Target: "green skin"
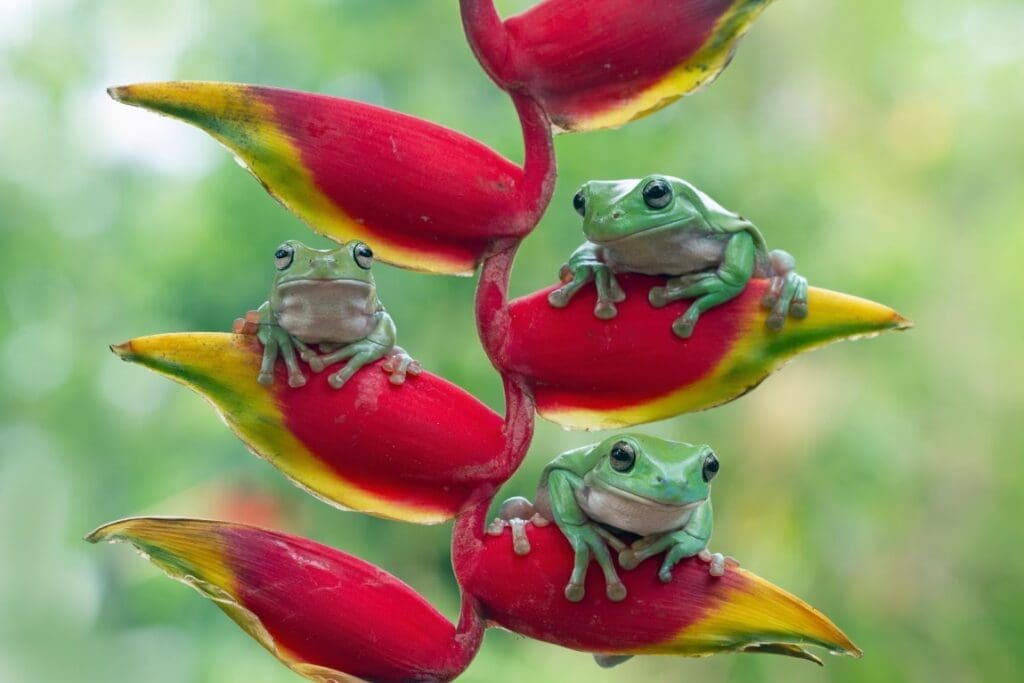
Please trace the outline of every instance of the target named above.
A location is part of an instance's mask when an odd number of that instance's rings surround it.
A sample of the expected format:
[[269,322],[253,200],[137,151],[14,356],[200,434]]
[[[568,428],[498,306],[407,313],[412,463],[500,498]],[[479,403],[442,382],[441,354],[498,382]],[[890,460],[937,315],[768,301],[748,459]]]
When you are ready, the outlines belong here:
[[618,314],[615,305],[626,297],[615,278],[615,273],[630,272],[669,277],[665,285],[650,289],[649,302],[659,308],[679,299],[693,299],[687,311],[673,323],[673,332],[682,339],[690,337],[702,312],[733,299],[742,292],[752,277],[772,279],[762,304],[771,311],[765,324],[774,331],[781,329],[787,316],[799,319],[807,315],[807,280],[794,272],[794,257],[781,250],[769,251],[759,230],[748,220],[724,208],[688,182],[671,176],[652,175],[640,180],[592,181],[585,183],[574,198],[574,207],[583,217],[583,229],[588,241],[575,250],[560,273],[563,285],[549,294],[549,304],[562,309],[586,283],[595,280],[598,297],[594,312],[597,318],[612,319]]
[[420,374],[419,365],[396,345],[396,326],[378,299],[371,270],[372,252],[363,242],[351,241],[335,249],[317,250],[293,240],[281,245],[275,253],[276,272],[268,301],[260,306],[257,337],[265,348],[257,381],[265,385],[273,384],[275,363],[280,354],[287,368],[289,387],[301,387],[307,382],[299,367],[297,356],[306,362],[314,372],[320,372],[330,365],[348,359],[344,367],[329,376],[329,384],[338,390],[362,367],[384,357],[389,358],[382,366],[394,384],[402,384],[407,374]]
[[[664,583],[671,580],[673,567],[682,559],[700,554],[708,562],[711,556],[705,550],[711,534],[713,517],[710,499],[710,481],[718,469],[718,462],[709,446],[674,442],[637,434],[615,435],[598,444],[569,451],[556,458],[543,471],[534,504],[537,512],[545,518],[554,520],[575,551],[574,567],[565,590],[565,598],[575,602],[584,598],[584,581],[591,558],[596,559],[605,576],[607,597],[615,602],[624,599],[627,592],[616,572],[608,545],[617,550],[619,566],[630,571],[647,558],[664,553],[658,576]],[[641,537],[628,546],[613,530],[628,532]],[[617,453],[632,453],[631,465],[616,457]]]

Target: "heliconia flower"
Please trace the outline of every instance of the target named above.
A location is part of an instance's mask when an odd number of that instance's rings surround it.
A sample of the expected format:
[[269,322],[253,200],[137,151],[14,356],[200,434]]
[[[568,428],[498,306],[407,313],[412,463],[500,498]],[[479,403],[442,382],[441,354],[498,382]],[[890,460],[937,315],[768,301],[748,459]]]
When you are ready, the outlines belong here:
[[500,22],[491,0],[461,0],[467,34],[481,63],[499,85],[508,89],[523,88],[541,102],[555,126],[565,131],[582,131],[620,126],[657,110],[713,81],[729,63],[739,40],[772,0],[546,0],[525,12]]
[[365,561],[302,538],[241,525],[189,519],[135,518],[104,525],[86,537],[90,542],[130,542],[170,576],[191,586],[210,599],[286,666],[314,681],[449,681],[463,671],[477,652],[485,625],[497,625],[537,639],[578,650],[609,655],[669,654],[699,656],[728,652],[768,652],[821,661],[802,647],[812,645],[837,653],[859,656],[861,651],[826,617],[794,596],[730,563],[721,577],[709,576],[707,565],[693,558],[679,563],[669,584],[657,579],[658,558],[651,558],[634,570],[620,573],[629,595],[619,603],[605,598],[600,571],[588,572],[586,597],[578,603],[567,601],[561,592],[572,565],[572,550],[555,526],[527,528],[532,550],[525,556],[514,553],[509,532],[456,552],[455,569],[465,594],[462,615],[457,628],[405,583]]
[[181,333],[140,337],[111,348],[122,359],[143,365],[190,387],[208,400],[228,425],[254,453],[270,462],[298,485],[331,504],[387,518],[424,523],[438,523],[454,516],[480,485],[500,485],[519,464],[501,458],[505,444],[502,418],[462,389],[428,372],[408,377],[402,386],[392,384],[378,362],[363,367],[339,390],[328,385],[329,370],[314,375],[303,365],[308,381],[304,387],[289,388],[282,362],[272,387],[256,381],[263,349],[254,336],[217,333]]
[[381,569],[346,554],[297,537],[227,523],[182,519],[139,518],[120,521],[101,527],[87,537],[90,542],[129,541],[170,576],[191,586],[210,599],[257,641],[292,670],[318,683],[362,680],[388,682],[451,680],[466,666],[479,645],[479,639],[456,639],[455,627],[413,589]]
[[618,572],[627,592],[625,599],[615,602],[605,596],[604,577],[594,562],[587,574],[584,599],[572,603],[562,594],[573,565],[573,551],[555,524],[544,526],[526,525],[530,551],[522,556],[514,552],[511,531],[478,540],[482,546],[455,553],[454,564],[461,585],[479,601],[481,611],[488,621],[523,635],[581,651],[607,655],[667,654],[701,656],[727,652],[761,652],[787,655],[821,662],[802,647],[813,644],[833,653],[860,656],[861,652],[834,623],[803,601],[729,561],[722,577],[710,576],[708,564],[696,558],[685,559],[674,567],[671,581],[664,583],[657,576],[662,557],[651,557],[632,570]]
[[494,240],[523,237],[532,229],[543,207],[537,204],[537,190],[524,176],[524,169],[472,138],[414,117],[367,104],[315,94],[239,84],[203,82],[172,82],[129,85],[108,90],[116,100],[171,116],[201,128],[229,148],[275,198],[309,224],[312,229],[340,242],[356,239],[369,243],[381,260],[404,267],[438,273],[469,274]]
[[770,331],[764,323],[768,312],[760,306],[768,280],[752,280],[743,294],[702,314],[691,338],[683,340],[673,334],[671,325],[687,308],[688,300],[657,309],[648,304],[647,293],[659,280],[641,275],[618,276],[627,296],[614,320],[597,320],[593,313],[596,296],[593,286],[575,296],[566,309],[553,308],[546,299],[550,288],[511,302],[509,328],[503,353],[507,370],[522,374],[534,392],[539,413],[548,419],[572,428],[601,429],[633,425],[724,404],[751,390],[794,355],[839,340],[856,338],[909,327],[911,323],[884,305],[827,290],[810,287],[807,317],[803,320],[787,319],[781,332]]

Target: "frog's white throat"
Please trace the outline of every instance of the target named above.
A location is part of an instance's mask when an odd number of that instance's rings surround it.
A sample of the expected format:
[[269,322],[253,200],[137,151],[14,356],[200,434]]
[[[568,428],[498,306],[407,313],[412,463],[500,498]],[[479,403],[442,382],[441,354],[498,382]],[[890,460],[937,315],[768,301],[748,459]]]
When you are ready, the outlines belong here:
[[336,343],[349,343],[363,339],[372,332],[377,322],[377,315],[380,309],[374,288],[366,281],[350,279],[298,279],[278,284],[276,295],[271,301],[278,323],[289,333],[307,343],[331,342]]
[[664,533],[684,528],[696,510],[706,499],[683,505],[672,505],[663,503],[614,487],[599,480],[590,471],[584,478],[583,486],[575,492],[576,499],[582,510],[592,519],[620,529],[644,536],[652,534]]

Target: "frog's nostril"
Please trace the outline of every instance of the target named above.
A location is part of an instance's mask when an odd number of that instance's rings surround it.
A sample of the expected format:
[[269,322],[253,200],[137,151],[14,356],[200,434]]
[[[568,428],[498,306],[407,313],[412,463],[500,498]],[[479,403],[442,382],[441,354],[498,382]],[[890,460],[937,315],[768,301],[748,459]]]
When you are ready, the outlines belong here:
[[663,483],[664,479],[662,476],[656,476],[655,479],[658,484]]
[[614,211],[611,215],[612,219],[617,219],[621,217],[623,212],[619,211]]

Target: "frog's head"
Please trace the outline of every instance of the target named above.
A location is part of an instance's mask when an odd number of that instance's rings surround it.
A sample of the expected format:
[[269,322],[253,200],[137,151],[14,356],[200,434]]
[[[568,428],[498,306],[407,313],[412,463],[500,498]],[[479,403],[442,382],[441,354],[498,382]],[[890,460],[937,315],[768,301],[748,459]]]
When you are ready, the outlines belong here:
[[608,243],[651,230],[684,228],[693,229],[707,228],[709,207],[725,212],[712,199],[684,180],[665,175],[651,175],[644,178],[610,181],[589,181],[582,186],[573,198],[574,209],[583,217],[583,230],[588,240],[597,244]]
[[325,282],[344,280],[373,286],[373,277],[370,270],[373,262],[373,252],[365,243],[358,241],[350,241],[336,248],[323,250],[311,248],[296,240],[289,240],[280,245],[274,253],[274,262],[276,270],[274,281],[274,289],[293,283]]
[[595,446],[601,457],[587,478],[588,484],[602,488],[621,497],[638,498],[665,506],[677,507],[698,505],[709,497],[711,481],[719,470],[719,463],[710,446],[675,442],[638,434],[621,434],[612,437]]

